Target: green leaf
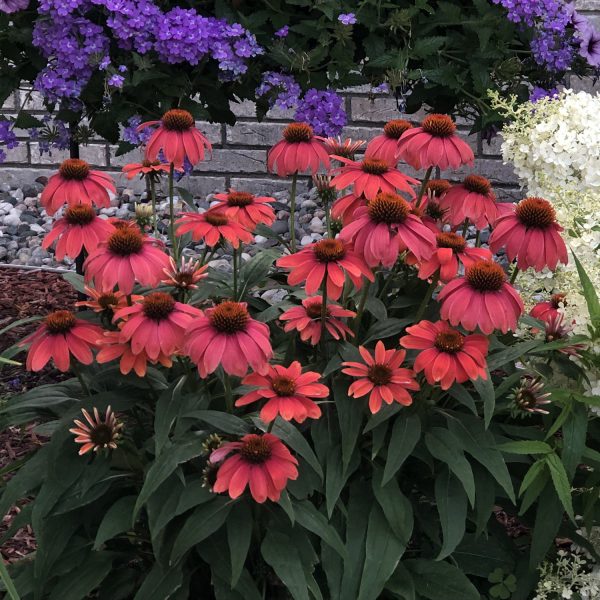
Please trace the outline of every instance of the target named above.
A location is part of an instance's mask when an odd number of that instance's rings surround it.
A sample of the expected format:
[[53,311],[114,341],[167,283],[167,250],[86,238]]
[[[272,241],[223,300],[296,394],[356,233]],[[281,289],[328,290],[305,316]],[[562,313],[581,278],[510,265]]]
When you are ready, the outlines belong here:
[[569,480],[573,479],[577,466],[580,462],[585,448],[586,437],[588,425],[588,409],[580,404],[574,405],[570,414],[562,428],[563,438],[563,447],[561,457],[563,463]]
[[478,538],[472,535],[467,534],[453,553],[452,558],[460,569],[466,574],[473,575],[485,578],[496,569],[500,569],[506,572],[511,572],[514,567],[515,560],[509,550],[510,546],[503,544],[501,540],[491,536],[487,537],[481,536]]
[[87,597],[95,589],[96,589],[112,570],[112,556],[107,553],[98,553],[91,553],[88,559],[77,567],[77,573],[75,577],[62,577],[53,588],[52,592],[49,596],[49,600],[80,600]]
[[297,522],[303,527],[321,538],[324,542],[338,553],[343,558],[347,558],[347,551],[341,538],[335,528],[331,526],[324,515],[318,511],[316,507],[309,501],[294,502],[295,513]]
[[548,484],[542,493],[538,502],[529,557],[529,566],[532,571],[536,570],[545,557],[549,549],[552,545],[562,522],[564,510],[558,497],[552,485]]
[[374,296],[369,296],[365,304],[365,309],[373,315],[377,321],[383,321],[387,319],[387,310],[385,304],[378,298]]
[[189,207],[193,212],[197,212],[198,209],[194,201],[194,197],[192,193],[191,193],[186,189],[182,187],[175,187],[177,194]]
[[378,504],[373,504],[369,516],[365,549],[365,558],[359,592],[357,600],[378,600],[388,580],[394,572],[405,549],[405,545],[398,539],[391,529],[383,511]]
[[202,447],[198,439],[193,439],[189,441],[168,447],[159,457],[157,457],[146,474],[145,479],[134,509],[133,519],[135,519],[140,509],[148,500],[151,495],[160,485],[164,481],[171,475],[178,465],[198,456],[202,453]]
[[448,392],[451,396],[463,405],[467,407],[473,414],[477,416],[477,410],[474,399],[467,389],[461,384],[456,383],[451,386]]
[[517,441],[509,442],[497,445],[496,447],[503,452],[513,454],[545,454],[552,453],[554,449],[545,442],[533,440],[528,440],[524,441]]
[[403,410],[395,420],[391,434],[383,476],[382,483],[384,485],[397,473],[406,459],[410,456],[421,436],[421,423],[418,415]]
[[533,340],[535,341],[522,342],[512,345],[503,350],[493,354],[488,357],[488,371],[491,372],[505,365],[506,363],[511,362],[517,359],[521,356],[527,354],[534,349],[542,345],[542,342]]
[[412,319],[405,319],[390,318],[380,321],[379,321],[369,328],[365,335],[364,345],[371,341],[385,339],[394,336],[403,331],[406,326],[412,323]]
[[522,481],[521,486],[519,490],[519,496],[522,496],[525,491],[540,475],[546,468],[546,463],[542,457],[535,462],[530,467]]
[[261,282],[268,274],[272,267],[274,261],[281,255],[281,251],[272,249],[262,250],[244,264],[240,270],[240,291],[238,297],[242,300],[246,293]]
[[298,550],[291,539],[282,533],[274,530],[269,529],[261,545],[261,552],[264,559],[272,568],[284,584],[295,600],[309,600],[308,588],[303,565]]
[[336,445],[328,449],[327,457],[325,479],[325,491],[327,512],[330,519],[341,492],[347,480],[348,476],[344,471],[341,456],[341,450],[339,445]]
[[494,413],[495,405],[495,395],[493,383],[488,369],[486,370],[487,378],[484,379],[480,377],[472,382],[476,390],[483,402],[484,406],[484,416],[485,428],[488,428]]
[[425,58],[435,53],[443,47],[448,38],[444,36],[433,36],[427,37],[417,38],[414,45],[413,52],[416,57]]
[[571,488],[567,474],[564,466],[560,459],[556,454],[552,453],[545,456],[545,461],[549,468],[554,488],[561,502],[567,513],[573,522],[575,521],[572,502],[571,492]]
[[346,470],[357,442],[363,418],[363,414],[355,399],[348,396],[347,389],[347,383],[342,379],[339,378],[334,381],[333,388],[333,392],[340,428],[342,438],[341,449],[342,453],[343,469]]
[[73,272],[67,272],[62,275],[63,279],[67,281],[77,292],[84,294],[85,292],[85,284],[83,276],[77,273]]
[[238,417],[234,415],[220,411],[212,410],[202,410],[198,411],[193,411],[185,414],[186,418],[195,418],[225,433],[238,436],[243,436],[251,431],[250,424]]
[[7,570],[3,559],[0,559],[0,578],[8,595],[7,600],[20,600],[20,597],[15,587],[14,583],[9,574]]
[[571,251],[575,262],[583,290],[583,294],[585,298],[592,323],[596,327],[600,325],[600,301],[596,292],[595,287],[586,272],[584,267],[575,254]]
[[235,588],[243,570],[250,544],[252,533],[253,518],[249,506],[245,503],[239,502],[232,509],[226,522],[227,536],[231,559],[231,589]]
[[430,432],[425,435],[425,442],[427,447],[432,455],[446,464],[459,480],[462,484],[472,507],[475,503],[475,483],[472,469],[470,463],[465,457],[460,447],[459,442],[448,430],[441,428],[432,428]]
[[232,507],[232,503],[228,499],[220,497],[216,497],[213,501],[201,505],[194,510],[187,519],[181,530],[174,541],[171,557],[171,563],[177,563],[189,549],[201,542],[214,533],[223,525]]
[[442,560],[451,554],[461,541],[465,533],[467,509],[467,497],[460,481],[447,468],[435,478],[435,494],[443,538],[443,544],[436,560]]
[[94,544],[94,551],[99,548],[108,540],[119,534],[129,530],[131,527],[133,511],[137,497],[132,495],[119,498],[108,510],[105,514],[98,529]]
[[372,484],[374,494],[377,501],[382,509],[390,527],[398,539],[407,547],[412,535],[414,524],[412,504],[401,491],[397,481],[393,480],[382,486],[382,473],[381,469],[377,469],[374,473]]
[[446,562],[423,559],[415,559],[402,562],[412,575],[416,590],[418,590],[419,595],[430,600],[480,600],[480,594],[466,576],[456,567]]
[[169,433],[176,418],[179,414],[181,406],[181,393],[182,389],[185,384],[187,378],[185,375],[161,394],[156,404],[154,424],[156,454],[160,454],[168,438]]
[[412,576],[401,561],[393,574],[386,584],[386,589],[392,592],[403,600],[416,600],[416,592],[414,582]]
[[141,586],[135,595],[134,600],[165,600],[171,597],[171,595],[181,588],[183,581],[183,573],[180,566],[171,566],[165,571],[158,562],[153,565],[151,570],[144,580]]

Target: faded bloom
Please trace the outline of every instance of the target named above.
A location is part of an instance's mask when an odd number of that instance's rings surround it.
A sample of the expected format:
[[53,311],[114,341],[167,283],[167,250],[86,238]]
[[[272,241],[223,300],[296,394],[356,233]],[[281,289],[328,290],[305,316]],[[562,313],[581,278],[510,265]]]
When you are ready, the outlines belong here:
[[191,257],[188,259],[182,257],[178,266],[173,257],[169,257],[169,267],[162,270],[167,277],[160,282],[166,285],[172,286],[182,290],[197,289],[197,283],[208,275],[207,273],[208,265],[201,266],[200,261],[196,261]]
[[541,407],[551,403],[551,393],[544,393],[544,385],[540,377],[534,377],[530,375],[526,375],[521,377],[519,386],[513,389],[511,396],[512,400],[511,411],[515,417],[526,413],[530,413],[549,414],[549,412]]
[[353,160],[354,160],[355,155],[362,147],[366,142],[363,140],[353,140],[350,138],[343,139],[339,136],[335,137],[329,137],[324,140],[324,145],[329,154],[339,156]]
[[105,415],[101,416],[97,408],[93,407],[93,418],[86,409],[82,409],[82,413],[86,421],[75,419],[74,421],[75,427],[68,430],[75,435],[75,443],[82,444],[78,454],[81,456],[91,451],[95,452],[106,449],[116,449],[119,436],[123,425],[117,419],[110,406],[108,406]]

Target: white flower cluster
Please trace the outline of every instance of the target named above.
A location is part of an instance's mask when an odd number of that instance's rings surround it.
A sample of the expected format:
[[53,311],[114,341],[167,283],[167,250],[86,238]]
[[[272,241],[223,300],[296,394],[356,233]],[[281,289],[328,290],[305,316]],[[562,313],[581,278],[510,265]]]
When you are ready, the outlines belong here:
[[597,600],[600,596],[600,570],[597,566],[590,570],[588,563],[583,557],[563,551],[559,551],[557,559],[553,562],[544,562],[540,568],[540,579],[536,591],[536,595],[532,600],[557,600],[577,598],[584,600]]

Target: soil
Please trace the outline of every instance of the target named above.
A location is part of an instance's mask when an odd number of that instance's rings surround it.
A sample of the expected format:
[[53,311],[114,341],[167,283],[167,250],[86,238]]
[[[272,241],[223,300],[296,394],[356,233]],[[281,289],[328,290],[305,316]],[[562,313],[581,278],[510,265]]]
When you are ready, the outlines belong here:
[[[63,279],[59,273],[2,268],[0,264],[0,330],[19,320],[44,315],[55,310],[64,309],[72,309],[77,298],[72,286]],[[35,423],[25,427],[12,427],[0,432],[0,471],[3,482],[11,478],[11,473],[3,471],[9,465],[19,461],[45,441],[34,434]],[[55,382],[67,377],[50,366],[38,373],[27,372],[23,366],[0,364],[0,406],[9,397],[42,384]],[[29,526],[14,533],[10,539],[0,546],[0,554],[6,562],[18,561],[35,550],[35,539]],[[13,328],[0,335],[0,355],[35,330],[40,325],[39,321],[33,321]],[[5,515],[0,523],[0,541],[26,502],[24,498]],[[25,360],[25,352],[10,357],[20,362]]]

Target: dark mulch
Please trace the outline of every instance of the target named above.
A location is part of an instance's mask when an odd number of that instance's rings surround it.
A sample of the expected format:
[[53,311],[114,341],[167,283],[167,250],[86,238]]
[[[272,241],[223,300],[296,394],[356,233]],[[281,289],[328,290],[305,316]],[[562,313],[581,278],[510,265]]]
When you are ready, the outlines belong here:
[[[18,320],[44,315],[55,310],[64,309],[72,309],[77,298],[72,286],[63,279],[59,273],[2,268],[0,264],[0,330]],[[66,377],[50,366],[38,373],[27,372],[23,366],[0,365],[0,402],[17,393],[22,392],[42,384],[56,382]],[[34,434],[34,423],[26,427],[12,427],[0,432],[0,469],[5,469],[8,465],[17,464],[44,441]],[[0,555],[7,561],[11,562],[19,560],[35,550],[35,539],[29,526],[16,531],[9,540],[0,547]],[[13,328],[0,336],[0,352],[4,351],[34,331],[40,325],[39,320]],[[22,499],[0,521],[0,540],[9,528],[13,520],[27,503],[27,499]],[[24,363],[26,353],[19,353],[13,359]],[[11,477],[11,471],[2,476],[5,481]]]

